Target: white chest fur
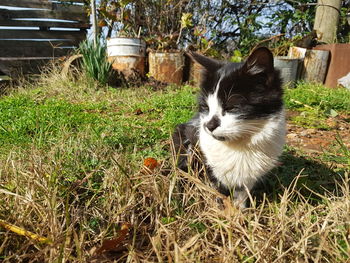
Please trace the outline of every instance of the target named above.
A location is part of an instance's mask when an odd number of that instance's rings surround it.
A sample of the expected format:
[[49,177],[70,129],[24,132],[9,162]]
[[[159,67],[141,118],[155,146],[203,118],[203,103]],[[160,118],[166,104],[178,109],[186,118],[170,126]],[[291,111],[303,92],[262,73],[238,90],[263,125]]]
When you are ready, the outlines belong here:
[[[212,168],[213,174],[220,182],[231,188],[245,186],[250,189],[260,177],[264,175],[269,171],[276,166],[279,157],[282,152],[285,139],[285,113],[282,111],[267,120],[259,120],[254,122],[259,123],[259,129],[254,133],[233,141],[220,141],[214,138],[205,129],[201,124],[199,135],[199,143],[201,150],[205,157],[207,164]],[[241,126],[244,127],[244,121],[242,121]]]

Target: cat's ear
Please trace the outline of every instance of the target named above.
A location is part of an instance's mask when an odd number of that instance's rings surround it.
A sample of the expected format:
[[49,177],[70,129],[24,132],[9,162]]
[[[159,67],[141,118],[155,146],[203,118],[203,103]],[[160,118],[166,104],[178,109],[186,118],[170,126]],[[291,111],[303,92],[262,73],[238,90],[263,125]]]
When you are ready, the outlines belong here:
[[262,47],[255,49],[252,53],[248,58],[243,66],[243,69],[247,74],[252,75],[256,75],[262,73],[264,73],[268,75],[274,72],[274,67],[273,56],[271,52],[268,48]]
[[209,72],[214,72],[221,68],[224,64],[222,61],[216,60],[205,56],[198,53],[192,51],[188,51],[187,54],[193,61],[201,65],[205,69]]

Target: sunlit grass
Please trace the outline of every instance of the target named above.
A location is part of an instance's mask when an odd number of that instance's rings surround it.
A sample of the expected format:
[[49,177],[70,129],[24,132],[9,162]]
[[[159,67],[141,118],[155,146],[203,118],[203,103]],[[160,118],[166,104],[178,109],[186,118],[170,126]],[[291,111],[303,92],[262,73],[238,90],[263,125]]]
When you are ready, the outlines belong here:
[[[43,76],[37,84],[24,86],[0,98],[0,219],[51,240],[53,244],[44,244],[0,227],[0,261],[7,262],[95,262],[183,262],[345,262],[349,260],[350,250],[348,234],[350,230],[349,151],[339,137],[337,145],[341,158],[326,152],[313,157],[306,155],[302,150],[286,147],[279,166],[270,173],[262,184],[255,189],[249,210],[240,210],[232,206],[230,200],[218,201],[219,194],[195,171],[185,173],[176,169],[171,152],[170,136],[175,125],[189,119],[195,110],[196,88],[189,86],[178,87],[172,86],[161,89],[142,87],[127,89],[102,88],[82,76],[75,79],[62,77],[56,72]],[[348,95],[342,91],[331,91],[314,85],[304,84],[295,89],[286,91],[286,104],[289,109],[304,111],[303,106],[326,117],[326,110],[330,108],[340,113],[350,113]],[[99,255],[95,252],[103,241],[119,237],[122,223],[131,223],[131,229],[119,252]],[[158,160],[159,166],[153,171],[143,168],[143,159],[151,156]],[[304,113],[304,123],[313,123]],[[335,169],[334,162],[342,164]]]
[[292,121],[303,127],[309,128],[332,129],[325,121],[330,117],[335,117],[343,112],[350,112],[350,93],[347,89],[341,88],[337,88],[331,89],[319,84],[300,83],[295,89],[286,89],[285,94],[285,102],[288,109],[300,112],[300,114],[292,118]]

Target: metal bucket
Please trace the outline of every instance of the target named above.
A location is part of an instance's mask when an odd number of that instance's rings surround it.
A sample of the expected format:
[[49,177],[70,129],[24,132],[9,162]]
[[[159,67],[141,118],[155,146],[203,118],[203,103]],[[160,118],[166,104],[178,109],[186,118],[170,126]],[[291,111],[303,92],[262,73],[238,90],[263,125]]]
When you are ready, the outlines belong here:
[[280,71],[283,85],[288,85],[292,84],[292,86],[299,77],[298,74],[299,73],[298,68],[302,60],[298,59],[292,59],[288,57],[275,57],[274,60],[274,67]]
[[166,83],[170,83],[181,84],[183,79],[184,57],[182,52],[149,52],[149,72],[152,77],[159,81]]
[[108,60],[112,63],[112,67],[116,70],[121,72],[127,77],[131,76],[136,72],[142,76],[144,76],[145,72],[145,63],[146,43],[142,39],[136,38],[127,38],[120,37],[116,38],[112,38],[107,40],[107,48]]
[[118,37],[116,38],[111,38],[107,40],[107,50],[108,56],[145,56],[146,48],[146,44],[142,39],[138,38],[132,38]]

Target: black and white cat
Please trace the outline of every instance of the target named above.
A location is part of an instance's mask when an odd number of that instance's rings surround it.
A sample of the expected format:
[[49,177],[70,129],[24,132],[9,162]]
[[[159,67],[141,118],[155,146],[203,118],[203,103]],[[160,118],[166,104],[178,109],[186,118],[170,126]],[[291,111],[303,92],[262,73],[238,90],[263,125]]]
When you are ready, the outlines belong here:
[[230,63],[215,60],[193,52],[188,55],[203,67],[200,95],[198,101],[198,112],[189,122],[178,125],[173,136],[173,141],[178,157],[178,167],[187,171],[191,155],[195,154],[194,148],[198,148],[207,169],[207,174],[218,190],[225,195],[232,195],[235,204],[241,207],[245,207],[249,192],[258,180],[277,165],[285,140],[285,115],[282,97],[283,93],[279,73],[274,69],[272,53],[266,48],[257,48],[248,58],[244,64]]

